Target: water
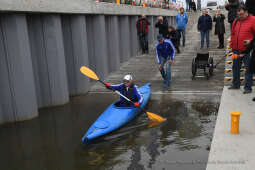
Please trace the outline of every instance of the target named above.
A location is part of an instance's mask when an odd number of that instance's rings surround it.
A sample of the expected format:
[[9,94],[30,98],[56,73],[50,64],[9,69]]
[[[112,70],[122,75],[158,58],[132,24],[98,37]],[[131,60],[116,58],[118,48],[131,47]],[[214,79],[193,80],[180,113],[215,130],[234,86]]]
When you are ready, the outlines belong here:
[[159,114],[168,120],[160,125],[154,125],[150,122],[145,114],[142,114],[133,121],[119,130],[96,141],[93,144],[85,146],[81,144],[80,139],[89,127],[104,110],[107,106],[118,98],[117,96],[98,94],[91,94],[86,96],[74,97],[71,103],[64,106],[51,108],[41,109],[39,118],[19,123],[4,125],[0,126],[0,169],[7,170],[84,170],[118,169],[139,170],[147,169],[196,170],[205,169],[207,161],[219,104],[218,100],[210,100],[198,99],[189,101],[162,97],[158,100],[150,100],[146,109],[151,112]]

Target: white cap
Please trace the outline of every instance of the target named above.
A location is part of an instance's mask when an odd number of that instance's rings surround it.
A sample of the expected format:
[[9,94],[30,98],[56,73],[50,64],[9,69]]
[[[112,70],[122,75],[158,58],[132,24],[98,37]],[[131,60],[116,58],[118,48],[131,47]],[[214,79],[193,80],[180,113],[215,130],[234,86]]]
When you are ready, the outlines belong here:
[[129,75],[125,75],[123,79],[125,81],[129,81],[133,80],[132,76],[128,74]]

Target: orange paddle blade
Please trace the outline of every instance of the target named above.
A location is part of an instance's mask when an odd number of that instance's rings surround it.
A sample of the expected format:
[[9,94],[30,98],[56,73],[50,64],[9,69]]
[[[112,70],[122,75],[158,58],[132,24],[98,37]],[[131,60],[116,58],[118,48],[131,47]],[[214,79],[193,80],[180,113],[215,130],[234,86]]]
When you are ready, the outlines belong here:
[[95,71],[93,71],[87,67],[83,66],[80,68],[81,73],[90,78],[94,79],[95,80],[99,80],[99,79],[95,73],[93,72]]
[[165,121],[166,119],[156,114],[150,112],[146,112],[147,115],[149,119],[154,121],[161,122]]

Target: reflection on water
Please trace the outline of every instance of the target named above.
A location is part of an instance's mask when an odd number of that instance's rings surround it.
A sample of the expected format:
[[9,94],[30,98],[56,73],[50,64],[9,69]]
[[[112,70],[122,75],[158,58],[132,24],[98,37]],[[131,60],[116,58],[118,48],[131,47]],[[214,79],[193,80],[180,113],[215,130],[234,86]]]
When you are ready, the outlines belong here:
[[164,95],[160,100],[154,101],[150,101],[146,109],[167,118],[167,121],[159,125],[149,121],[146,115],[142,114],[133,121],[117,131],[97,140],[92,145],[83,146],[80,141],[82,136],[89,127],[110,103],[117,99],[117,96],[105,95],[96,95],[94,94],[81,97],[75,97],[70,104],[64,106],[44,109],[40,109],[40,117],[30,121],[0,126],[0,167],[4,170],[20,169],[31,170],[71,170],[127,169],[132,170],[136,169],[140,170],[147,169],[165,169],[182,170],[187,169],[192,170],[205,169],[209,151],[207,149],[210,145],[217,115],[218,103],[197,100],[192,102],[183,101],[172,99],[164,99]]

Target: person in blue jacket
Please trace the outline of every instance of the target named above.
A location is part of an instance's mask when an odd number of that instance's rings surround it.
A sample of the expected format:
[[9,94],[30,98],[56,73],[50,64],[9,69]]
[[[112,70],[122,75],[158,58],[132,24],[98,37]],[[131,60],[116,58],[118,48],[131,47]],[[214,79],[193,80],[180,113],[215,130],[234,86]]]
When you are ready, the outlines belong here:
[[210,45],[209,34],[210,36],[210,30],[212,30],[212,19],[210,15],[208,15],[208,12],[205,8],[202,12],[202,16],[199,17],[197,27],[198,30],[201,34],[201,50],[204,46],[204,37],[206,37],[207,49],[209,49]]
[[111,85],[109,82],[105,83],[106,88],[108,88],[113,89],[118,91],[123,95],[129,99],[133,102],[135,103],[133,104],[131,103],[121,96],[120,97],[120,101],[119,106],[122,107],[130,107],[135,106],[133,107],[138,107],[142,104],[143,100],[143,96],[140,92],[138,88],[134,83],[134,81],[131,75],[127,74],[129,75],[125,75],[123,79],[123,83],[115,85]]
[[[168,39],[164,39],[163,36],[164,35],[159,34],[157,37],[158,42],[156,45],[156,56],[158,63],[158,68],[164,80],[164,87],[168,87],[170,85],[171,81],[171,64],[173,63],[175,56],[175,48],[172,42]],[[166,65],[166,70],[165,72],[164,65]]]
[[[183,46],[185,46],[185,34],[186,26],[188,22],[188,15],[184,12],[184,8],[180,8],[180,13],[177,14],[176,19],[177,27],[177,31],[179,35],[180,38],[182,36],[183,41],[182,42]],[[179,42],[178,42],[180,46],[180,39],[179,37]]]

